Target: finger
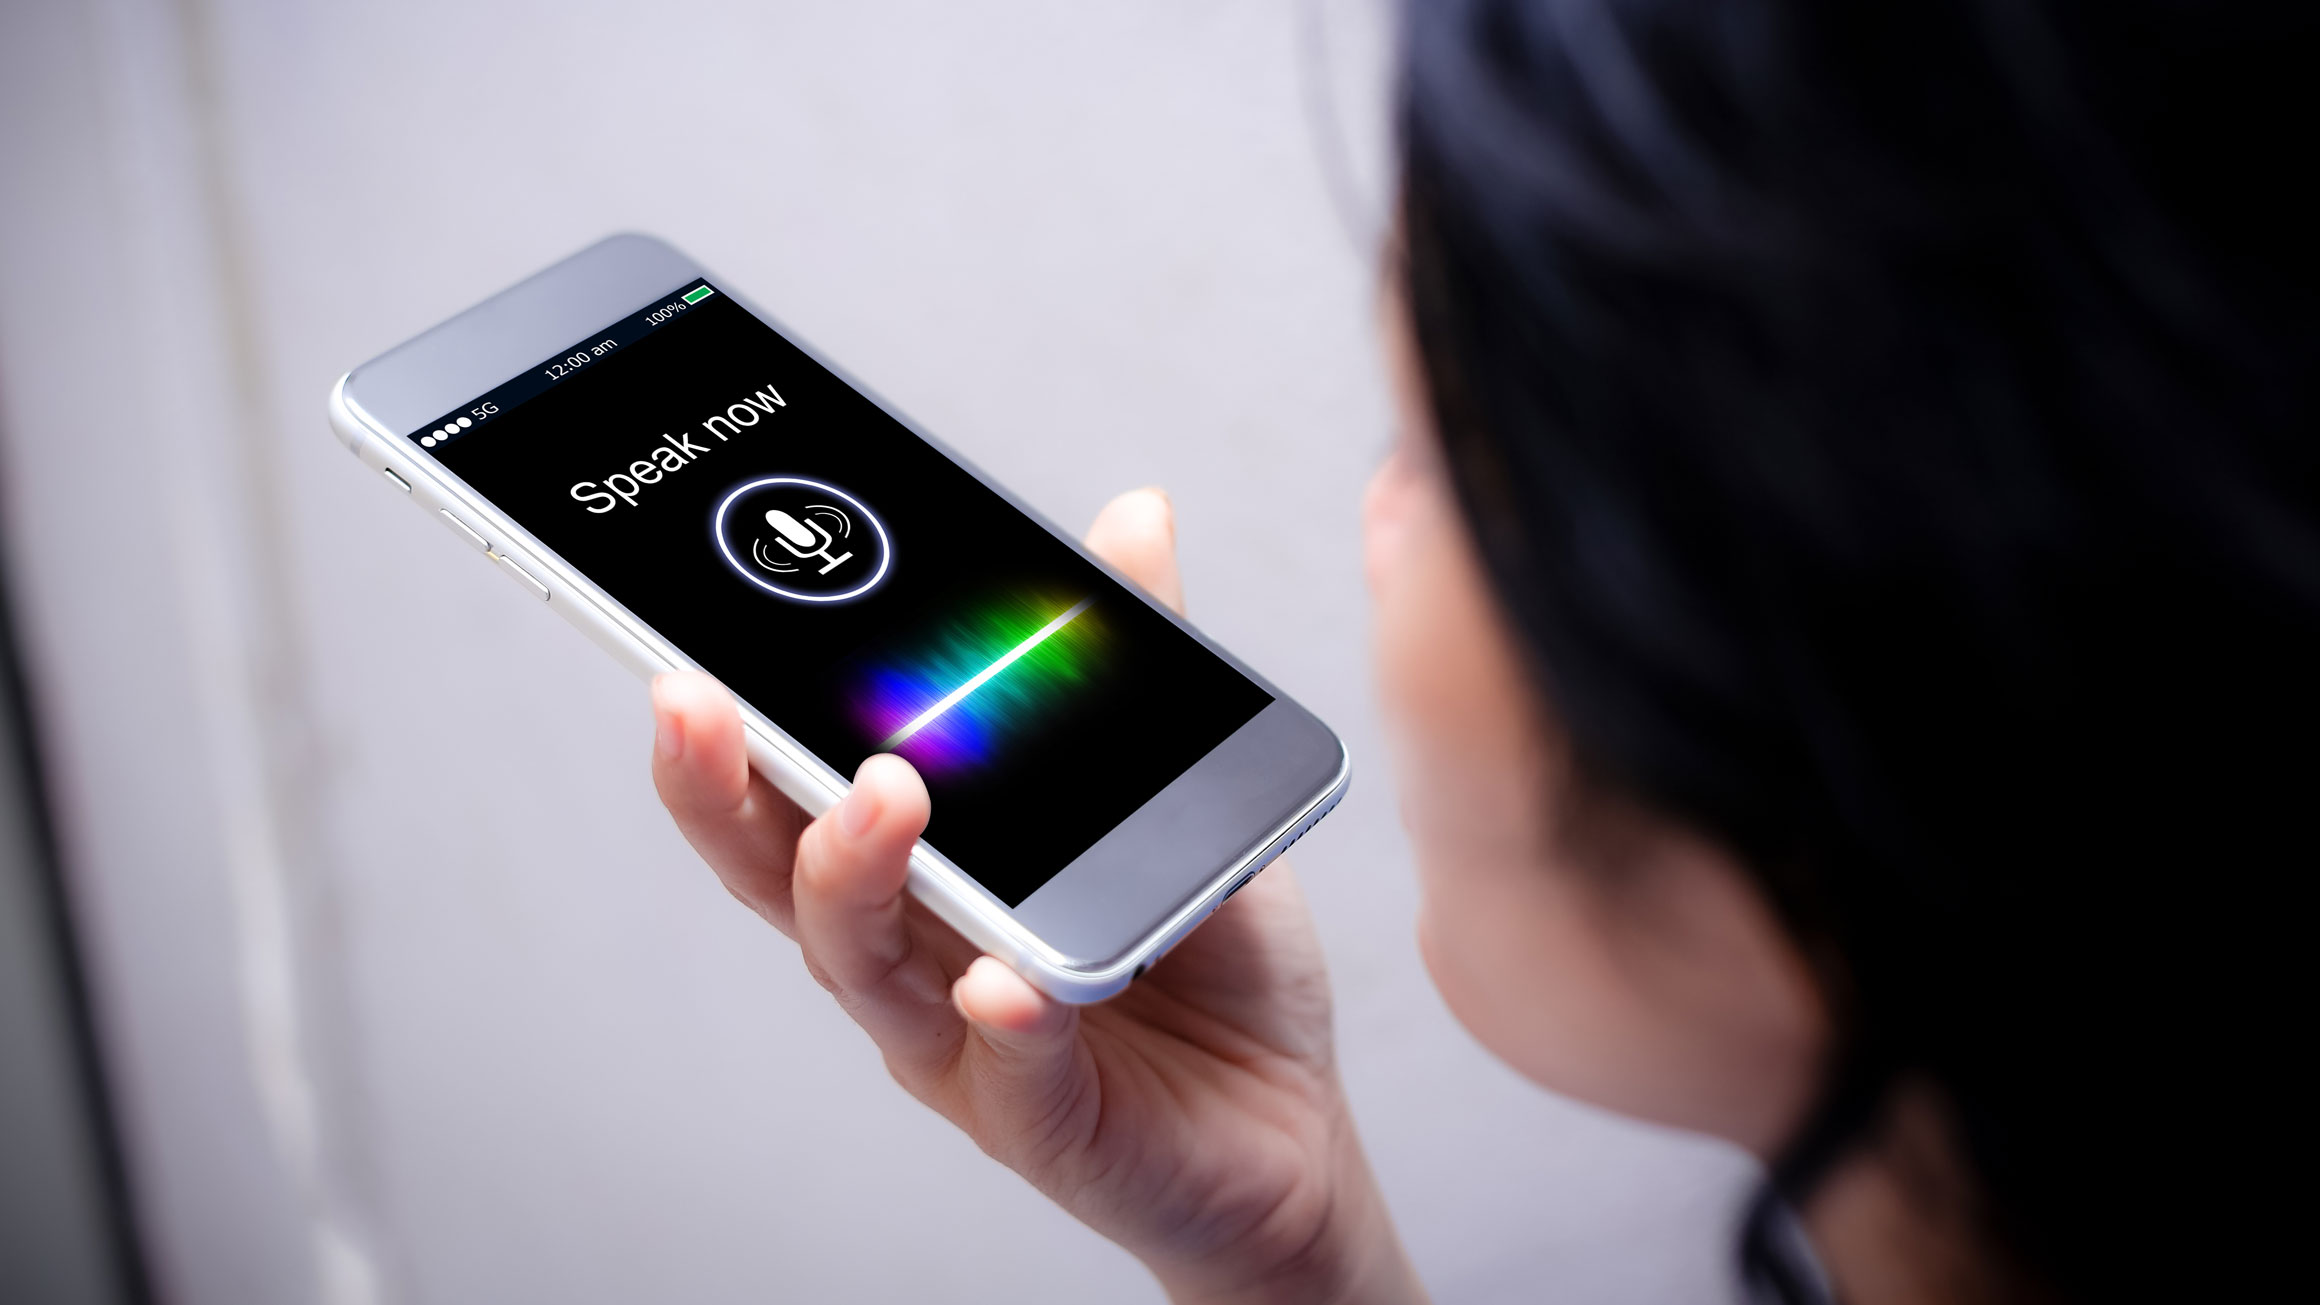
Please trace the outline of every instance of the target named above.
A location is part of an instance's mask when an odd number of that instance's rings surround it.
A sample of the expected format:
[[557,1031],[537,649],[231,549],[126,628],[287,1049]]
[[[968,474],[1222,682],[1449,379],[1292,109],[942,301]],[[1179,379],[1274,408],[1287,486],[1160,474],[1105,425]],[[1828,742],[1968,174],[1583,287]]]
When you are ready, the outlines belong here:
[[1062,1113],[1055,1106],[1082,1080],[1078,1073],[1080,1010],[1047,997],[999,960],[987,956],[976,959],[951,987],[952,1004],[973,1031],[967,1050],[967,1072],[974,1077],[974,1096],[1018,1117],[1053,1121]]
[[888,754],[865,760],[846,799],[808,827],[800,842],[793,890],[798,938],[811,970],[876,1041],[898,1075],[910,1086],[912,1073],[947,1058],[962,1039],[963,1027],[947,1003],[949,983],[933,947],[924,944],[904,905],[909,853],[929,818],[929,800],[923,783],[909,764]]
[[1181,579],[1176,559],[1173,508],[1165,492],[1156,487],[1127,492],[1111,500],[1098,514],[1085,539],[1088,549],[1139,585],[1179,614],[1184,608]]
[[798,808],[749,768],[740,716],[729,694],[713,678],[695,671],[659,675],[651,685],[656,728],[652,775],[659,795],[681,832],[735,896],[785,932],[792,932],[791,870],[798,837],[806,821]]
[[1052,1052],[1057,1046],[1069,1046],[1077,1029],[1078,1010],[1046,996],[1002,962],[991,956],[978,957],[952,987],[952,999],[959,1012],[973,1025],[978,1034],[1011,1059],[1020,1060]]

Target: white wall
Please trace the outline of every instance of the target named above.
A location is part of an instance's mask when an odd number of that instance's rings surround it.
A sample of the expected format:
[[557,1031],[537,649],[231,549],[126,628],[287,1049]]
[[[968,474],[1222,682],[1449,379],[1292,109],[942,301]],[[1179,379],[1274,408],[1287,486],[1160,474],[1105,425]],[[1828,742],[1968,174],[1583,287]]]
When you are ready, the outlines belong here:
[[1083,521],[1117,488],[1161,482],[1176,496],[1195,618],[1342,730],[1357,760],[1354,794],[1297,854],[1331,951],[1349,1088],[1411,1248],[1440,1300],[1726,1300],[1730,1211],[1748,1171],[1729,1153],[1546,1098],[1489,1060],[1454,1026],[1425,982],[1410,934],[1414,898],[1367,686],[1354,512],[1387,419],[1369,334],[1372,273],[1327,197],[1307,97],[1316,84],[1343,101],[1358,177],[1377,185],[1375,0],[1328,0],[1328,70],[1300,75],[1300,7],[1282,2],[681,4],[79,0],[0,12],[0,503],[70,863],[121,1077],[148,1242],[170,1299],[191,1302],[1137,1300],[1156,1296],[1128,1257],[1084,1232],[905,1098],[780,940],[732,905],[672,831],[648,791],[643,690],[337,448],[320,418],[328,382],[346,367],[609,230],[649,229],[692,251],[1060,521]]

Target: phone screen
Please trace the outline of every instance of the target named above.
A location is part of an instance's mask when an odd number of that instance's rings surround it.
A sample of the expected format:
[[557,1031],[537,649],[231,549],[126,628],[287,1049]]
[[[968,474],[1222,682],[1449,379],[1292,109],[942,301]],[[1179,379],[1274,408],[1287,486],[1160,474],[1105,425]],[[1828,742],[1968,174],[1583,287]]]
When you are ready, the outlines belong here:
[[695,280],[409,437],[836,771],[849,776],[867,755],[890,751],[914,763],[934,798],[927,842],[1014,907],[1272,702],[1265,691],[729,297]]

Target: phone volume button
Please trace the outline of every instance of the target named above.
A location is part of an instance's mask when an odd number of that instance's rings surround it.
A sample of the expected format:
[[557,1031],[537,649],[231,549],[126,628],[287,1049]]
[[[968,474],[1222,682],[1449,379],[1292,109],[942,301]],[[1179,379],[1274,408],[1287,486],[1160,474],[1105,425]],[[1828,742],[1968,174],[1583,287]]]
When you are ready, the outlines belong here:
[[549,601],[550,591],[547,585],[535,576],[521,564],[505,554],[497,551],[491,551],[488,555],[498,567],[541,601]]
[[482,534],[459,518],[447,509],[441,509],[438,514],[447,525],[479,551],[488,554],[492,553],[491,545]]

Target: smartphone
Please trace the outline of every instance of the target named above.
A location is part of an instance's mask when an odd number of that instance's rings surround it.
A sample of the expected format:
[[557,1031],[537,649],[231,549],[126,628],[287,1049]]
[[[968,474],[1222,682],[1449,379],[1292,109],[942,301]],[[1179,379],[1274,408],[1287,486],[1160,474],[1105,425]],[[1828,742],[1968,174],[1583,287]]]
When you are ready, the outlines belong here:
[[753,767],[812,815],[836,803],[864,758],[885,751],[912,762],[932,794],[932,821],[910,859],[909,890],[961,934],[1061,1001],[1091,1002],[1118,992],[1331,809],[1348,783],[1345,750],[1325,725],[668,244],[624,234],[598,243],[345,374],[328,401],[331,427],[363,463],[507,576],[525,601],[544,602],[642,676],[686,667],[711,673],[739,699]]

